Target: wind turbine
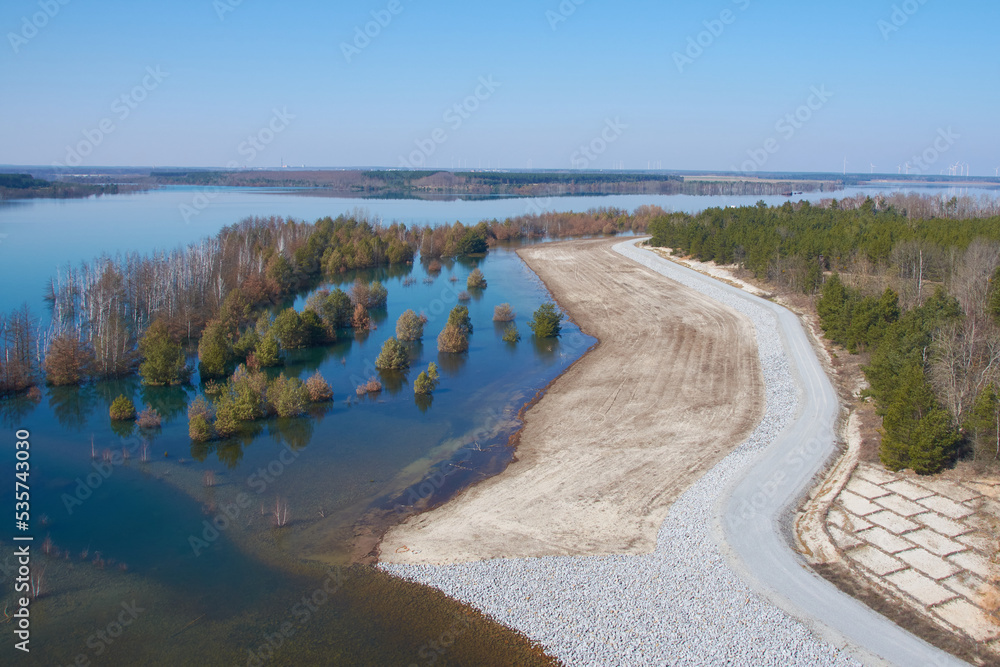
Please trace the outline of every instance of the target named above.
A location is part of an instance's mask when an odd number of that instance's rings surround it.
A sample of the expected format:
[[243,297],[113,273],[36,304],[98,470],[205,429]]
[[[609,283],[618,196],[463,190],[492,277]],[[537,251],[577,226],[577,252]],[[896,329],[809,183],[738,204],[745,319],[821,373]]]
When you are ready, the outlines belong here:
[[897,174],[901,174],[902,172],[902,165],[897,165]]
[[873,174],[874,172],[874,168],[876,168],[877,167],[873,164],[870,164],[870,174]]
[[907,161],[904,165],[906,172],[905,170],[906,175],[908,175],[910,166],[908,162]]
[[1000,177],[1000,167],[996,167],[995,170],[995,177]]

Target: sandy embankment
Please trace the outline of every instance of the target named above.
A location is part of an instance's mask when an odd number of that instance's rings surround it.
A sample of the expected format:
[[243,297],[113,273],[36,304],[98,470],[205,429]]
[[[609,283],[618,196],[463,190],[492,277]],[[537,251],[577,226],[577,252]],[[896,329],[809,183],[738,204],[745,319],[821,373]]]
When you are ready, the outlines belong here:
[[[441,564],[500,557],[652,552],[657,532],[675,498],[746,438],[763,414],[763,383],[753,325],[745,316],[620,256],[610,248],[618,239],[545,244],[519,250],[520,256],[544,281],[557,300],[584,331],[602,342],[563,374],[526,414],[515,461],[506,471],[471,488],[442,507],[414,517],[388,531],[381,545],[381,562]],[[530,314],[519,315],[522,331]]]

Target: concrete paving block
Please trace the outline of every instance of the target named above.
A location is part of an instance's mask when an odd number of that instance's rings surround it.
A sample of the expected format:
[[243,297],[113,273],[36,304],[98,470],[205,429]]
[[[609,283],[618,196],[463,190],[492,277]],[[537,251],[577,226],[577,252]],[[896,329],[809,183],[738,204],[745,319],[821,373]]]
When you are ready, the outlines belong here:
[[840,504],[848,511],[859,516],[864,516],[881,510],[882,508],[866,499],[845,489],[838,497]]
[[989,554],[1000,550],[1000,542],[996,538],[990,537],[987,533],[980,531],[975,531],[958,536],[956,540],[978,551]]
[[978,513],[994,519],[1000,519],[1000,503],[995,500],[985,498],[974,500],[965,504]]
[[864,518],[872,523],[881,526],[894,533],[899,534],[918,529],[919,525],[890,511],[885,510],[868,515]]
[[961,596],[973,601],[977,600],[980,597],[982,588],[985,584],[985,581],[968,571],[962,571],[953,576],[943,580],[941,583]]
[[991,483],[983,481],[977,481],[973,482],[966,482],[965,485],[969,488],[984,496],[995,499],[1000,499],[1000,483]]
[[866,463],[860,463],[856,468],[853,474],[854,477],[859,477],[873,484],[880,485],[891,483],[898,479],[897,475],[884,469],[881,465]]
[[900,480],[886,485],[885,488],[906,498],[912,500],[916,500],[930,496],[935,494],[933,492],[920,486],[905,480]]
[[925,512],[924,513],[910,518],[948,537],[954,538],[960,535],[971,532],[973,529],[963,523],[951,520],[932,512]]
[[875,499],[876,503],[902,516],[907,517],[926,512],[926,508],[899,495],[894,493]]
[[872,524],[858,516],[850,513],[840,507],[835,506],[828,511],[827,520],[827,524],[835,526],[849,533],[865,530],[872,527]]
[[957,597],[955,593],[912,569],[907,569],[887,576],[887,580],[926,606],[935,605]]
[[940,580],[948,577],[959,571],[958,567],[948,562],[944,559],[929,552],[922,548],[917,548],[912,550],[901,552],[895,555],[901,560],[914,568],[936,580]]
[[992,623],[987,615],[978,607],[963,599],[956,599],[934,608],[934,612],[947,621],[964,632],[976,641],[982,642],[991,640],[1000,636],[1000,627]]
[[891,492],[858,477],[853,477],[846,486],[846,489],[861,496],[870,500],[882,496],[889,495]]
[[906,568],[906,564],[891,556],[873,547],[867,545],[850,550],[847,554],[849,559],[881,576]]
[[932,553],[939,556],[946,556],[967,550],[967,546],[958,542],[951,540],[929,528],[925,528],[920,530],[911,532],[906,534],[907,539],[926,549]]
[[989,579],[993,576],[1000,574],[1000,569],[995,566],[985,557],[975,553],[966,551],[967,552],[957,553],[949,557],[948,560],[962,569],[970,571],[985,579]]
[[956,502],[963,503],[973,499],[979,497],[979,493],[958,483],[946,480],[935,480],[926,485],[938,494],[946,497]]
[[1000,531],[1000,520],[990,516],[985,513],[977,513],[964,518],[962,523],[989,534],[994,534]]
[[828,529],[831,539],[837,547],[844,550],[848,550],[864,544],[864,541],[853,534],[845,531],[833,525],[828,525]]
[[907,540],[897,536],[880,527],[874,527],[868,530],[857,532],[855,536],[869,543],[883,551],[891,554],[914,548],[915,545]]
[[973,513],[973,510],[961,504],[942,496],[931,496],[917,501],[922,505],[949,518],[956,519],[961,519]]

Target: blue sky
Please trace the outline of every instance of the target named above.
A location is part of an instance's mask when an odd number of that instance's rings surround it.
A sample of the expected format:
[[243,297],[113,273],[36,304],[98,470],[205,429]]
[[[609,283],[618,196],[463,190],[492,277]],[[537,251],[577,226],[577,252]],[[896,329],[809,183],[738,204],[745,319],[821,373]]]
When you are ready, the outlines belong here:
[[911,173],[945,174],[956,162],[967,163],[971,174],[993,176],[1000,161],[997,122],[1000,74],[995,27],[1000,21],[1000,3],[981,1],[907,0],[640,2],[594,0],[471,2],[396,0],[269,2],[262,0],[149,0],[5,0],[0,11],[0,86],[0,164],[248,166],[369,166],[586,168],[841,171],[846,157],[849,171],[894,173],[909,161]]

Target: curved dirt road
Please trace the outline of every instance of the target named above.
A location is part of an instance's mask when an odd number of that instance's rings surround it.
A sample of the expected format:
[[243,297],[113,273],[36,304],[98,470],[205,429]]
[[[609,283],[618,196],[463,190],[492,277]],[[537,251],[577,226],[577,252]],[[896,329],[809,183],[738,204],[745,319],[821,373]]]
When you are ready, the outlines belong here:
[[[746,438],[763,412],[763,385],[753,325],[744,316],[627,259],[612,250],[615,241],[597,241],[543,244],[519,250],[521,257],[543,279],[581,328],[603,342],[564,373],[526,414],[516,460],[504,473],[474,486],[441,507],[415,517],[389,531],[380,545],[382,563],[451,563],[500,557],[648,553],[655,548],[657,533],[674,499]],[[519,314],[522,331],[530,314]]]
[[614,248],[624,255],[663,271],[667,275],[704,283],[772,313],[777,320],[792,373],[800,388],[796,418],[759,456],[752,466],[721,495],[716,533],[733,566],[755,591],[834,645],[850,643],[866,652],[872,664],[887,662],[901,666],[918,665],[962,665],[966,664],[897,626],[816,574],[790,546],[791,517],[819,470],[835,452],[834,426],[839,408],[837,397],[798,319],[787,309],[625,243]]

